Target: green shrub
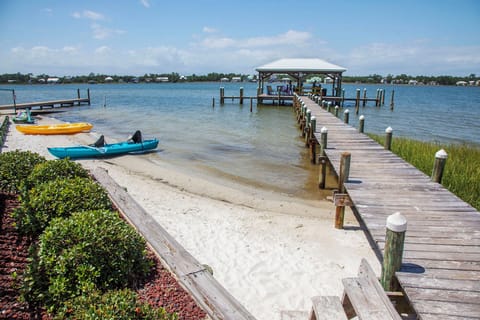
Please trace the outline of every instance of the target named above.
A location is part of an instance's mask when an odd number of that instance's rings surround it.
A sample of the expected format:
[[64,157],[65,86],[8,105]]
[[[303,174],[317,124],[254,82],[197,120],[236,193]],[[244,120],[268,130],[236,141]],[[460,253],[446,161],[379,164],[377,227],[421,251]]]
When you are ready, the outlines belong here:
[[30,174],[27,179],[25,183],[27,190],[42,183],[54,180],[61,179],[80,177],[87,178],[89,177],[88,171],[79,164],[68,159],[62,159],[60,160],[52,160],[40,163],[35,166]]
[[21,187],[24,182],[37,164],[45,162],[47,160],[38,154],[28,151],[15,150],[15,151],[0,153],[0,190],[11,193],[17,193],[21,191]]
[[96,290],[103,292],[128,286],[132,287],[139,281],[145,278],[148,274],[152,264],[146,256],[146,244],[144,239],[129,225],[119,217],[117,213],[106,210],[96,210],[75,213],[68,218],[55,218],[39,237],[38,249],[26,272],[23,291],[24,299],[32,303],[39,303],[45,306],[49,311],[55,311],[64,302]]
[[25,197],[20,197],[21,202],[21,206],[14,211],[14,215],[19,230],[25,234],[33,236],[40,234],[52,219],[56,217],[67,217],[73,213],[86,210],[111,209],[112,205],[105,190],[91,179],[76,177],[77,178],[63,179],[50,181],[39,185],[29,190]]
[[132,319],[161,320],[175,320],[179,318],[174,314],[169,314],[162,308],[154,308],[146,303],[139,303],[136,293],[128,289],[114,291],[109,291],[103,294],[97,291],[91,293],[87,295],[83,295],[76,298],[65,303],[55,317],[57,319],[67,319],[88,320],[105,319],[128,320]]

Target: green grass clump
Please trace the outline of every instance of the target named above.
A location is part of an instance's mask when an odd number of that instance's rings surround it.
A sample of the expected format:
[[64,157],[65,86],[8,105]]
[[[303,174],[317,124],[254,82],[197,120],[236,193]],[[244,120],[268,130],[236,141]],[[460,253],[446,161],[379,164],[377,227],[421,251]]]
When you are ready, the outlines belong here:
[[[466,144],[445,144],[434,142],[426,142],[410,139],[397,137],[392,140],[392,151],[427,175],[432,175],[436,152],[443,149],[447,152],[448,156],[442,179],[442,185],[457,196],[480,211],[480,147]],[[370,134],[370,137],[383,145],[385,140],[382,136]]]

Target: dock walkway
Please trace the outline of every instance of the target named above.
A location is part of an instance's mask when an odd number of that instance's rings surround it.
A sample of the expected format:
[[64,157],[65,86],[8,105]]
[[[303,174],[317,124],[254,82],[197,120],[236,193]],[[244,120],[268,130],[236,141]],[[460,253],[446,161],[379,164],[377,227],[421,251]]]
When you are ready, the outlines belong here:
[[419,319],[480,319],[480,213],[414,167],[380,145],[322,108],[310,98],[300,97],[316,120],[315,138],[320,141],[320,128],[324,127],[328,128],[328,143],[325,152],[333,169],[339,174],[341,154],[348,151],[351,155],[350,172],[348,180],[344,186],[353,204],[352,208],[360,222],[365,226],[367,235],[378,250],[377,254],[382,258],[385,241],[386,220],[389,215],[399,212],[406,217],[408,224],[405,240],[402,269],[396,275],[400,285]]

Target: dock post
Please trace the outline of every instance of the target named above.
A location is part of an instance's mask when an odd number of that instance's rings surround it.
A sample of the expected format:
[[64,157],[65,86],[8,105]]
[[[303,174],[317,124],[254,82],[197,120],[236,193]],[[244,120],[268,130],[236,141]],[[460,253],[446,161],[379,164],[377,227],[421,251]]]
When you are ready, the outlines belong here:
[[357,114],[359,113],[360,97],[360,89],[356,89],[356,94],[355,109],[355,113]]
[[349,123],[349,111],[347,108],[344,112],[344,123],[347,124]]
[[331,110],[331,102],[328,102],[327,105],[327,112],[329,112],[330,114]]
[[364,88],[363,93],[363,105],[361,106],[365,107],[366,106],[367,96],[367,90],[368,89]]
[[342,109],[344,107],[345,93],[345,89],[342,89],[342,98],[341,103]]
[[212,97],[212,108],[216,107],[215,106],[215,99],[216,98]]
[[393,88],[391,95],[390,108],[393,112],[394,106],[394,98],[395,90]]
[[[338,189],[340,193],[345,193],[344,183],[348,180],[350,168],[351,155],[348,151],[341,154],[340,168],[340,172],[338,184]],[[339,229],[343,229],[344,223],[345,206],[336,206],[335,223],[335,228]]]
[[224,87],[220,87],[220,104],[223,105],[224,103]]
[[306,141],[306,145],[311,147],[312,160],[311,158],[311,160],[314,165],[316,162],[316,158],[315,160],[316,154],[316,144],[314,141],[314,134],[316,130],[316,117],[314,116],[312,116],[310,122],[308,137]]
[[335,107],[335,115],[338,119],[339,110],[339,106],[337,104]]
[[378,107],[380,106],[380,102],[379,104],[380,98],[380,89],[377,89],[375,101],[375,106]]
[[381,283],[385,291],[396,291],[395,272],[399,271],[401,267],[403,254],[405,234],[407,229],[407,220],[400,212],[396,212],[388,217],[386,223],[386,237],[384,251],[384,255],[381,278]]
[[88,105],[91,105],[90,93],[90,89],[88,87],[87,89],[87,93]]
[[320,131],[321,132],[320,145],[320,156],[319,158],[321,166],[320,170],[319,179],[319,188],[321,189],[325,189],[326,179],[326,170],[327,160],[325,154],[325,149],[327,148],[328,130],[326,127],[322,127]]
[[311,110],[309,109],[306,110],[305,122],[303,130],[303,135],[306,139],[307,142],[309,134],[310,127],[309,129],[310,124],[311,114]]
[[391,149],[392,140],[393,130],[391,127],[388,127],[385,131],[386,134],[385,141],[384,149],[390,151]]
[[253,99],[251,96],[250,101],[250,112],[254,111],[253,110]]
[[382,99],[381,103],[383,107],[385,104],[385,96],[386,90],[384,89],[382,89]]
[[[81,89],[77,88],[77,99],[80,100],[80,90]],[[79,102],[78,100],[77,105],[80,105],[80,101]]]
[[243,98],[244,92],[244,88],[242,87],[240,87],[240,94],[239,101],[240,105],[243,105],[243,101],[244,97]]
[[435,160],[433,169],[431,179],[434,182],[441,183],[445,166],[448,156],[448,155],[444,149],[442,149],[435,153]]
[[364,129],[365,119],[364,115],[361,115],[359,118],[359,133],[364,133]]

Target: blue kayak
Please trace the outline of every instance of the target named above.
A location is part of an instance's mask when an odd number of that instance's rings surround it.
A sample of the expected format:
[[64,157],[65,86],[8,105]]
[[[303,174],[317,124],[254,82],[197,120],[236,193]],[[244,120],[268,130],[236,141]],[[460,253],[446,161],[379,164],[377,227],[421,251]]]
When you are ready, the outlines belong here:
[[103,134],[94,144],[88,145],[65,147],[51,147],[47,150],[54,156],[61,159],[68,157],[72,159],[79,158],[90,158],[105,157],[137,152],[143,152],[157,148],[159,142],[157,138],[146,140],[142,140],[140,131],[138,131],[128,140],[123,142],[108,144],[105,143]]

